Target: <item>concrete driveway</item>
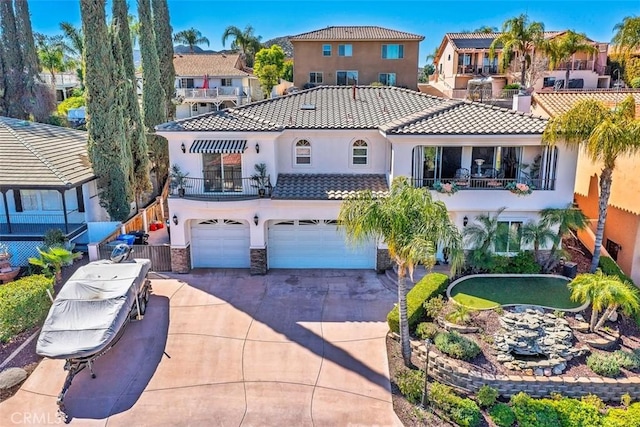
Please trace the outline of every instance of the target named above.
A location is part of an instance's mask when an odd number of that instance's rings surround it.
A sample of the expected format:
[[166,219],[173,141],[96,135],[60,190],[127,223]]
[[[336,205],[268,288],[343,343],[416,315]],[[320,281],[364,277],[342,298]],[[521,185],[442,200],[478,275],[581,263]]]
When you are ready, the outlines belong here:
[[[287,426],[401,426],[393,410],[385,345],[386,326],[385,317],[396,297],[384,288],[374,272],[325,270],[272,271],[266,276],[252,276],[237,270],[195,270],[192,274],[153,279],[153,292],[145,319],[131,323],[121,341],[95,363],[96,379],[92,379],[86,370],[77,375],[65,399],[72,425],[147,426]],[[44,359],[15,396],[0,404],[0,419],[23,425],[57,424],[55,400],[65,379],[64,361]]]

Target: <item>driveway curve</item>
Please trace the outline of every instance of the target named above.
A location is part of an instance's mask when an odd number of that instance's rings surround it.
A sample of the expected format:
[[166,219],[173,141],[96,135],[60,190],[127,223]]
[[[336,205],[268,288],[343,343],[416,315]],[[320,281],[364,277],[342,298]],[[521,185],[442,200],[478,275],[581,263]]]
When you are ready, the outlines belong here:
[[[194,270],[191,274],[160,276],[152,280],[153,294],[144,320],[130,324],[120,343],[95,363],[96,380],[84,371],[77,375],[65,399],[72,425],[121,426],[139,425],[160,426],[271,426],[280,425],[313,426],[402,426],[393,410],[385,345],[387,326],[384,318],[396,299],[393,293],[384,288],[374,272],[323,270],[275,270],[264,276],[251,276],[241,270]],[[55,400],[64,380],[63,361],[43,360],[15,396],[0,404],[0,418],[17,425],[48,425],[58,423]]]

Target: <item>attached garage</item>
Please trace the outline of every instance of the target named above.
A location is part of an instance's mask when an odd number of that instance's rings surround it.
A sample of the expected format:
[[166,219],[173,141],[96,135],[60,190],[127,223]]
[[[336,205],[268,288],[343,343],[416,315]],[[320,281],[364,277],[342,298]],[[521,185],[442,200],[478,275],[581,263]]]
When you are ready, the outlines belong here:
[[269,268],[325,268],[348,269],[375,269],[376,247],[374,241],[362,246],[352,247],[346,243],[344,233],[338,228],[335,220],[297,220],[295,221],[270,221],[268,228],[268,243],[267,248]]
[[191,228],[191,234],[192,262],[193,268],[250,268],[250,230],[249,223],[231,220],[193,220]]

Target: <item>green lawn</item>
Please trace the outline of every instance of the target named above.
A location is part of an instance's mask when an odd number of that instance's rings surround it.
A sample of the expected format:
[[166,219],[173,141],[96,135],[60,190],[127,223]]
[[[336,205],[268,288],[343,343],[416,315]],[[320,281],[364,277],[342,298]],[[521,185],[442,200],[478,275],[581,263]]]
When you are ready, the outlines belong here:
[[567,286],[568,281],[561,278],[545,276],[527,277],[515,277],[506,275],[502,277],[477,277],[471,276],[452,287],[450,294],[453,299],[460,304],[475,309],[487,309],[494,308],[499,305],[516,304],[537,305],[564,310],[579,308],[581,304],[570,300],[570,293]]

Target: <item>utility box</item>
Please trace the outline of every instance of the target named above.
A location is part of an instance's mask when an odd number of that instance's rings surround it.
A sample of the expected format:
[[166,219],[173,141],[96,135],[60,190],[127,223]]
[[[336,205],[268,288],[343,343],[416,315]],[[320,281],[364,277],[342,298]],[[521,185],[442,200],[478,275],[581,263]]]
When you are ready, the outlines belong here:
[[568,278],[572,279],[576,277],[577,273],[577,263],[573,262],[565,262],[565,263],[563,267],[563,275]]

